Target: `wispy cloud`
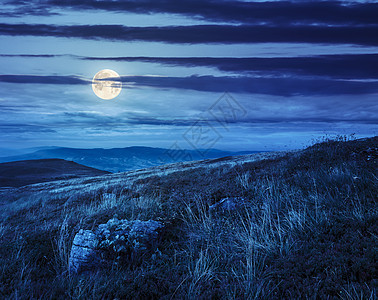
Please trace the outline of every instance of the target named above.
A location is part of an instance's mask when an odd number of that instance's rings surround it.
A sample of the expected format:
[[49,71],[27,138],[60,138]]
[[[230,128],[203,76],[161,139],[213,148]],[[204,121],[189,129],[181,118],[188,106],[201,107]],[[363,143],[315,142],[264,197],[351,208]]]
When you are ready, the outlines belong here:
[[22,122],[18,123],[6,124],[0,124],[0,131],[3,134],[26,133],[56,133],[56,131],[49,126],[47,125],[20,123]]

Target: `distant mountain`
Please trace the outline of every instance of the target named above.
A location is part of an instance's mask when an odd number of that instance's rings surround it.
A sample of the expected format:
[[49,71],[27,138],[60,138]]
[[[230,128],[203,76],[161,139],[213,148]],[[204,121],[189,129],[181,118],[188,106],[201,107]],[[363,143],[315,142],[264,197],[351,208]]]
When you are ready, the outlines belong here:
[[43,160],[29,160],[4,163],[0,163],[0,187],[18,187],[30,184],[59,180],[89,176],[98,176],[110,173],[108,172],[81,165],[71,161],[67,161],[60,159],[45,159]]
[[9,162],[22,160],[43,159],[57,158],[82,164],[94,168],[111,172],[121,172],[152,167],[154,166],[178,162],[207,159],[221,158],[221,157],[256,153],[260,151],[254,151],[232,152],[213,149],[206,151],[184,150],[172,150],[161,148],[134,146],[134,147],[106,149],[101,148],[91,149],[85,149],[56,147],[46,148],[30,153],[19,155],[4,157],[0,157],[0,162]]
[[35,147],[18,149],[8,148],[0,148],[0,158],[11,156],[15,156],[22,155],[35,152],[41,150],[54,149],[60,147],[49,146],[46,146],[42,147]]

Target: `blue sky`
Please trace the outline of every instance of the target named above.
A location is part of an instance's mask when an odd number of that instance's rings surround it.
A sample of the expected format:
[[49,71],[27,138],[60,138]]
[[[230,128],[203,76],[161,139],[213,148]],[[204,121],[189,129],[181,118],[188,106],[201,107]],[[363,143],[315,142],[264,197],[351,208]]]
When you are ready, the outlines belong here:
[[[378,3],[374,1],[198,1],[148,0],[134,1],[86,0],[66,1],[48,0],[32,1],[8,0],[0,9],[0,148],[20,148],[52,145],[85,148],[103,147],[107,148],[140,145],[157,147],[189,149],[210,147],[228,150],[283,150],[303,147],[319,136],[354,133],[359,137],[377,135],[378,121]],[[109,101],[101,100],[94,95],[89,81],[100,69],[112,69],[122,76],[123,90],[117,98]]]

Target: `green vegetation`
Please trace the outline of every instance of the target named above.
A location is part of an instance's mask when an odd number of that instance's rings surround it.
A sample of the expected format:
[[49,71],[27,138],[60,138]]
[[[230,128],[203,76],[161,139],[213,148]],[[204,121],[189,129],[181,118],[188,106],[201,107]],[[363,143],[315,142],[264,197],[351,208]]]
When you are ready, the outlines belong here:
[[[221,160],[212,165],[199,164],[198,168],[184,168],[171,173],[165,170],[127,178],[127,173],[90,179],[83,186],[88,188],[74,188],[74,181],[28,187],[1,193],[0,256],[0,298],[125,299],[131,298],[198,299],[376,299],[378,250],[377,167],[378,137],[361,140],[346,140],[342,137],[320,142],[304,150],[253,162]],[[133,220],[161,220],[167,225],[157,250],[131,262],[120,264],[115,261],[113,265],[93,272],[76,275],[68,273],[68,258],[73,238],[80,228],[90,229],[115,217]],[[226,197],[237,197],[245,199],[236,210],[210,210],[209,207]],[[117,197],[105,197],[110,193]]]

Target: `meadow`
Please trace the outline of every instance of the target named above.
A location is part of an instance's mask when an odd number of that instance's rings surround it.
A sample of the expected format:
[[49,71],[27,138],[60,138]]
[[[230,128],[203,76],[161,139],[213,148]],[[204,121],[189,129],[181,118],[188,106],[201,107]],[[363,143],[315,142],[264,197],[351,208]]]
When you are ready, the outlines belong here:
[[[305,149],[297,151],[247,155],[195,162],[178,163],[129,172],[35,184],[18,188],[0,190],[0,298],[20,299],[376,299],[378,250],[377,163],[378,137],[356,140],[340,137],[322,140]],[[81,229],[92,229],[114,217],[131,220],[159,220],[166,225],[156,249],[137,258],[120,264],[116,261],[108,266],[94,271],[74,274],[68,268],[70,251],[75,234]],[[233,199],[235,207],[231,209],[210,209],[226,198]]]

